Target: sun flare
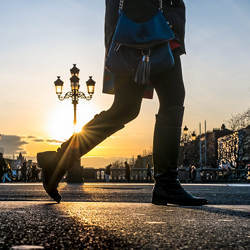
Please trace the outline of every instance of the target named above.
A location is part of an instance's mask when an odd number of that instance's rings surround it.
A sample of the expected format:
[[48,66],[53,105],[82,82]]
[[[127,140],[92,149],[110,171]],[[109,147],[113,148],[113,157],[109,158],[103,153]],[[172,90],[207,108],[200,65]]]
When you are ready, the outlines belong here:
[[58,103],[55,107],[50,113],[48,119],[47,125],[47,129],[49,137],[56,140],[63,141],[67,139],[74,133],[80,132],[84,124],[93,118],[96,113],[96,107],[92,104],[78,104],[77,109],[77,123],[75,126],[73,123],[73,107],[66,102],[67,103]]

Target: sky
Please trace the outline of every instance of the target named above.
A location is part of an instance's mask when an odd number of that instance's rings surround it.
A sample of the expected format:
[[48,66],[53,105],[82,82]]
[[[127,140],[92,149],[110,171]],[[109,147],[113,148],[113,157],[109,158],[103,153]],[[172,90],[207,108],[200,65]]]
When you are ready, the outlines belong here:
[[[82,100],[78,106],[78,127],[82,126],[96,114],[109,108],[113,100],[113,95],[102,94],[102,80],[104,57],[104,24],[105,0],[14,0],[6,1],[0,0],[0,133],[0,151],[4,151],[5,156],[11,157],[22,151],[28,159],[35,159],[36,153],[41,151],[54,150],[66,139],[72,134],[73,108],[70,100],[58,101],[53,83],[59,75],[65,83],[64,91],[70,91],[69,70],[75,62],[80,69],[81,90],[86,92],[85,83],[91,74],[97,83],[96,92],[90,102]],[[250,105],[250,14],[250,0],[186,0],[187,17],[186,36],[187,55],[182,55],[183,73],[186,90],[184,125],[198,133],[199,122],[207,121],[208,129],[218,128],[230,118],[232,114],[245,111]],[[152,148],[153,127],[158,107],[158,100],[155,93],[153,100],[144,99],[139,117],[91,151],[82,160],[84,165],[90,167],[100,167],[119,158],[130,158]]]

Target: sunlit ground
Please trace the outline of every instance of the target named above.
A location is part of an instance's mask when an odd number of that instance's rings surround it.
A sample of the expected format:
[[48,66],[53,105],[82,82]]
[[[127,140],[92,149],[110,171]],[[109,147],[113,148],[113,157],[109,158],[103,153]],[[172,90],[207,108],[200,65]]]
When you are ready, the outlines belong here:
[[79,104],[77,107],[77,123],[75,127],[73,124],[73,106],[70,102],[64,101],[64,103],[59,103],[53,108],[49,114],[48,119],[47,126],[48,136],[53,139],[62,141],[67,139],[75,132],[80,132],[84,124],[91,120],[97,112],[97,108],[92,104],[91,103]]

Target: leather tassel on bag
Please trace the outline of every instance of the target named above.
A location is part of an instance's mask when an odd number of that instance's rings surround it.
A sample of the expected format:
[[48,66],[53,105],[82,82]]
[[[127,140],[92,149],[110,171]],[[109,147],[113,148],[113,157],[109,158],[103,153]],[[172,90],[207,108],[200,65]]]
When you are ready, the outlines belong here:
[[135,80],[134,78],[135,83],[139,84],[140,85],[144,85],[149,84],[150,80],[150,76],[151,66],[150,59],[149,55],[143,55],[142,59],[143,60],[139,62],[137,70],[135,76]]

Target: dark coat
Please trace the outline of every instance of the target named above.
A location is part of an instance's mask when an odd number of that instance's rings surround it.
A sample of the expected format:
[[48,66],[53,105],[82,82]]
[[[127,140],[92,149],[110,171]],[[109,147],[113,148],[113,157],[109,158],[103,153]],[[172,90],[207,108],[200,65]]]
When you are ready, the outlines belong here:
[[[166,18],[173,27],[173,31],[174,31],[176,35],[176,39],[180,42],[181,46],[178,50],[179,54],[185,53],[185,45],[184,41],[185,33],[185,24],[186,20],[185,5],[183,0],[163,0],[163,8],[164,14]],[[124,10],[127,16],[137,22],[149,20],[157,11],[159,7],[159,0],[125,0],[124,5]],[[108,51],[116,25],[118,18],[119,0],[106,0],[105,30],[105,46]]]

